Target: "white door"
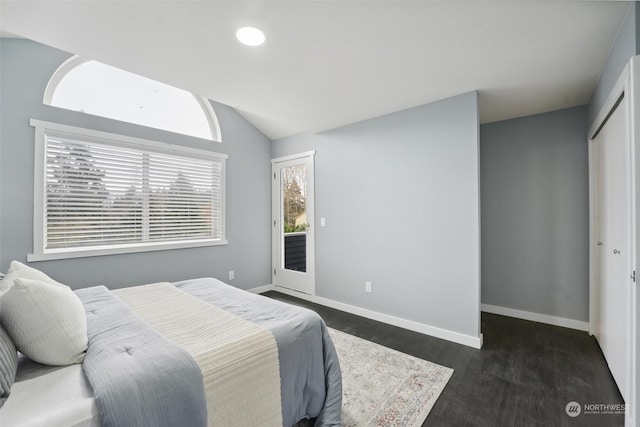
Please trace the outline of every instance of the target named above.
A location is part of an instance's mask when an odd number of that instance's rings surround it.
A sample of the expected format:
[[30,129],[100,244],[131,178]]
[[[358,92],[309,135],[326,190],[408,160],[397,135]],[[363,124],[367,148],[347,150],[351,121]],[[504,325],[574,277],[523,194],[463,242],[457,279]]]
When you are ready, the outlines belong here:
[[596,296],[598,297],[596,326],[592,328],[623,398],[627,401],[629,393],[630,362],[629,358],[630,344],[631,273],[630,176],[627,116],[627,104],[624,99],[611,114],[611,115],[593,141],[595,198],[597,229],[597,254],[599,274],[599,284]]
[[312,295],[315,295],[315,279],[314,208],[314,153],[304,153],[299,155],[272,160],[272,209],[273,213],[272,224],[273,229],[272,238],[272,255],[273,261],[272,282],[275,286]]

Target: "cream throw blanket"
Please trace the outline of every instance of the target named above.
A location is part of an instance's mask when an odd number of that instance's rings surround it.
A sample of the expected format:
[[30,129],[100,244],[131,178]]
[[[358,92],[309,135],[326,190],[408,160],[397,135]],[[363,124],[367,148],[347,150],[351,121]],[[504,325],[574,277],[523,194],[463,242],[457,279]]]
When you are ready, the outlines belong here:
[[178,289],[169,283],[158,283],[115,290],[112,292],[127,304],[146,322],[161,335],[181,346],[193,356],[202,371],[208,411],[208,425],[225,427],[258,425],[265,426],[282,426],[279,362],[276,341],[269,331]]

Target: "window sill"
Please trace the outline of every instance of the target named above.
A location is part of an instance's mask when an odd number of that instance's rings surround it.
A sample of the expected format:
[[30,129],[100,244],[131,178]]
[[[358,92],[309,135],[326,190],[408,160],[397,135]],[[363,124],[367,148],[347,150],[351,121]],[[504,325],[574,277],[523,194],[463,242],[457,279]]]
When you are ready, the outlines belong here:
[[134,253],[191,248],[226,245],[229,242],[225,239],[212,240],[182,241],[167,243],[155,243],[128,245],[123,245],[107,247],[89,247],[72,250],[67,248],[56,250],[51,250],[44,253],[35,253],[27,255],[27,261],[32,262],[53,260],[77,258]]

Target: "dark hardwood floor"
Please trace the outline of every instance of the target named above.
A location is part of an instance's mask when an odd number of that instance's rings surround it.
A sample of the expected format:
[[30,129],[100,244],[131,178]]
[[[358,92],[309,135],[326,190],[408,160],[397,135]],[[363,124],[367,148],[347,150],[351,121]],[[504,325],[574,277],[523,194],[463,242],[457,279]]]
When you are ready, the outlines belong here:
[[581,404],[624,404],[596,340],[584,332],[486,313],[482,313],[481,329],[484,336],[483,348],[479,350],[357,316],[272,291],[263,294],[268,297],[308,308],[319,313],[328,326],[420,358],[455,369],[452,377],[422,426],[584,426],[611,427],[624,425],[624,414],[581,414],[576,417],[569,417],[564,409],[572,400]]

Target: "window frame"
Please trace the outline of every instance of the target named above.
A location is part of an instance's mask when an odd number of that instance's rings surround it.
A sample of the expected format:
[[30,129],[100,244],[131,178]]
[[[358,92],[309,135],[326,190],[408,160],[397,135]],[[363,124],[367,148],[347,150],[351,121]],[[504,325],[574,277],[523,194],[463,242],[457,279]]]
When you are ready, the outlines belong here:
[[[59,66],[53,74],[48,83],[45,89],[43,99],[43,104],[51,107],[64,109],[70,111],[74,111],[53,104],[53,97],[59,85],[69,72],[87,62],[92,60],[83,58],[77,55],[74,55]],[[212,137],[203,139],[219,143],[222,142],[221,130],[217,116],[209,100],[201,96],[191,93],[191,94],[202,110],[209,125]],[[192,135],[165,129],[151,127],[151,128],[196,138],[200,137]],[[114,120],[122,121],[124,120],[97,115],[90,113],[75,111],[79,113]],[[124,121],[135,125],[149,127],[149,126],[135,122],[128,121]]]
[[[27,262],[97,256],[202,247],[226,245],[228,242],[226,236],[226,162],[229,157],[225,154],[183,146],[138,138],[106,132],[32,119],[29,124],[35,128],[34,183],[33,253],[27,255]],[[46,175],[46,134],[47,130],[86,138],[100,143],[186,157],[221,161],[220,206],[220,215],[221,233],[220,238],[196,239],[192,240],[143,242],[97,246],[66,248],[46,249],[45,244],[46,217],[45,202],[47,194]]]

